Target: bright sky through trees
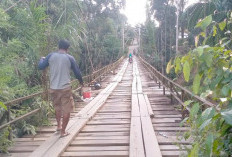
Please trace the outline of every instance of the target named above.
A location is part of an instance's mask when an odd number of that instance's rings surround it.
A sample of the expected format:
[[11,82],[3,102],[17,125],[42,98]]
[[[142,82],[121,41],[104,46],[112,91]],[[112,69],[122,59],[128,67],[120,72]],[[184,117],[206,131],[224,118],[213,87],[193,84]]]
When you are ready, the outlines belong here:
[[[144,23],[146,19],[146,4],[147,0],[126,0],[126,7],[124,11],[123,12],[127,17],[128,19],[128,23],[132,25],[133,26],[134,26],[139,23]],[[189,5],[197,2],[199,0],[187,0],[189,1],[188,4]]]
[[134,26],[139,23],[143,23],[146,19],[146,0],[126,0],[126,2],[125,15],[126,15],[128,19],[128,23],[132,25],[133,26]]

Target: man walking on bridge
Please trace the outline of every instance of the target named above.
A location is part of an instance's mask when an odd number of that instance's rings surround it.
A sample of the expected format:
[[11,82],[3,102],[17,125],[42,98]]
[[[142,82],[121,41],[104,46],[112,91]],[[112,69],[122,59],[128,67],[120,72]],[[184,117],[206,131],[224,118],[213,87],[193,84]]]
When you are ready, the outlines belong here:
[[[74,104],[73,98],[72,96],[70,72],[72,70],[82,86],[83,86],[83,81],[81,73],[77,64],[73,56],[67,54],[68,49],[70,45],[68,41],[66,40],[60,40],[58,46],[59,44],[59,50],[51,53],[46,56],[41,58],[38,67],[41,71],[42,70],[49,66],[50,68],[50,89],[51,97],[55,111],[55,113],[57,124],[57,132],[62,131],[59,133],[61,133],[60,137],[64,137],[68,135],[69,133],[65,131],[66,128],[69,121],[70,116],[70,112],[73,110]],[[63,115],[62,124],[61,122],[61,118]]]

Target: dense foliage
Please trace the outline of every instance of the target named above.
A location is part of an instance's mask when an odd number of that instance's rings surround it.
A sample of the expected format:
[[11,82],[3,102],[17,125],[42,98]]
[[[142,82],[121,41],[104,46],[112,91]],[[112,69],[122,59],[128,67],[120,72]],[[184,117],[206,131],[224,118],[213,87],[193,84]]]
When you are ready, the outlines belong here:
[[[67,38],[71,43],[70,53],[76,58],[83,74],[88,74],[124,55],[122,40],[129,45],[137,33],[139,37],[140,53],[161,72],[170,76],[194,93],[215,104],[215,107],[204,106],[191,100],[185,102],[185,108],[189,108],[190,115],[184,119],[183,123],[191,127],[190,131],[185,134],[183,138],[193,140],[192,148],[188,150],[190,157],[203,156],[223,156],[228,157],[232,155],[232,65],[232,0],[205,0],[185,8],[187,0],[180,0],[178,4],[171,0],[149,0],[147,7],[147,19],[144,25],[140,25],[135,29],[126,25],[126,18],[119,11],[125,6],[125,0],[87,0],[83,1],[71,0],[55,0],[51,1],[35,0],[20,1],[14,0],[0,0],[0,7],[0,120],[0,124],[5,123],[7,107],[2,103],[10,100],[36,92],[41,90],[41,73],[37,69],[37,62],[41,56],[45,56],[50,52],[56,50],[58,39]],[[15,136],[20,136],[26,133],[35,133],[35,126],[47,123],[46,118],[41,120],[37,116],[20,122],[14,126],[1,130],[0,145],[1,151],[6,151],[11,142],[7,139],[10,129],[12,129]],[[44,107],[41,113],[44,117],[53,112],[49,104],[39,98],[12,105],[10,112],[13,118],[26,113],[38,107]]]
[[[189,152],[188,156],[192,157],[201,156],[223,156],[228,157],[232,155],[232,78],[232,10],[232,5],[230,0],[212,0],[196,3],[185,9],[183,8],[187,1],[183,0],[177,5],[170,0],[151,0],[149,8],[147,21],[145,24],[145,32],[142,36],[143,44],[143,55],[150,57],[149,61],[165,74],[161,65],[154,62],[161,62],[166,65],[166,74],[175,78],[176,81],[201,97],[215,104],[215,107],[206,106],[192,100],[186,101],[185,109],[189,109],[189,116],[183,120],[183,124],[191,127],[190,131],[184,134],[184,138],[193,140],[192,149],[187,148]],[[179,12],[179,30],[178,35],[179,44],[178,46],[179,52],[175,52],[175,37],[174,30],[175,25],[177,8]],[[166,55],[173,51],[172,55]],[[166,20],[170,17],[168,23]],[[159,24],[154,25],[159,21]],[[173,57],[171,60],[169,56]]]
[[144,25],[145,26],[141,26],[141,48],[142,54],[146,57],[148,61],[152,64],[158,69],[164,71],[165,66],[166,64],[169,60],[175,53],[172,48],[175,43],[175,21],[174,19],[176,18],[175,13],[175,6],[168,1],[158,0],[154,0],[150,3],[151,7],[147,6],[147,19]]
[[[195,26],[200,28],[204,32],[200,32],[195,41],[196,47],[187,54],[181,57],[179,56],[175,57],[174,65],[168,64],[167,70],[169,71],[171,67],[175,67],[175,71],[177,74],[183,72],[185,80],[195,94],[200,94],[200,96],[213,102],[217,106],[204,109],[206,107],[192,101],[186,101],[186,107],[191,105],[190,116],[185,119],[184,122],[191,126],[191,130],[184,135],[186,139],[190,138],[194,139],[193,149],[190,152],[189,156],[231,156],[232,150],[232,76],[232,40],[230,31],[232,28],[232,12],[228,12],[227,17],[224,21],[216,22],[212,20],[216,16],[210,15],[206,17]],[[200,37],[202,37],[202,42],[198,41]],[[198,44],[202,44],[199,47]],[[209,33],[206,32],[207,29]]]

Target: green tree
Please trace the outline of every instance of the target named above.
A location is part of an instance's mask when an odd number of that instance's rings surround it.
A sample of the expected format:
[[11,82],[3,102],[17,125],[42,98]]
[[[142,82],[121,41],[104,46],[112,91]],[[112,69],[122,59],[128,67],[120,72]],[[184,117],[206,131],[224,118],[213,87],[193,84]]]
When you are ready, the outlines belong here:
[[[185,105],[190,105],[191,109],[190,112],[190,116],[185,119],[188,125],[190,125],[192,129],[184,135],[186,139],[190,138],[194,139],[193,149],[189,151],[189,157],[196,156],[231,156],[232,148],[231,132],[232,126],[231,117],[232,119],[232,87],[232,64],[231,53],[232,55],[231,46],[232,42],[231,33],[227,33],[232,27],[232,16],[231,11],[228,11],[227,18],[223,19],[226,21],[219,22],[213,21],[213,15],[209,15],[197,23],[196,27],[201,30],[196,38],[202,37],[202,41],[200,47],[196,41],[196,47],[187,54],[181,57],[177,56],[172,67],[175,67],[176,73],[182,73],[181,69],[183,69],[184,78],[194,93],[199,95],[214,102],[217,106],[213,107],[208,107],[202,106],[198,103],[193,103],[191,106],[189,102]],[[211,38],[215,38],[219,39],[217,44],[214,40],[211,44]],[[212,32],[206,35],[207,30],[212,30]],[[223,34],[223,38],[221,38],[221,34]]]

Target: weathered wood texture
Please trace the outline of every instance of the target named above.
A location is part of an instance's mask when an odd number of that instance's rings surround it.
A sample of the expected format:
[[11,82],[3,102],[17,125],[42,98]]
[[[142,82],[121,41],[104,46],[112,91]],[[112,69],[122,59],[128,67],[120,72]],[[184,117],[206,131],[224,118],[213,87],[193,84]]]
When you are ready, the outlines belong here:
[[[129,65],[126,70],[125,74],[122,76],[121,80],[115,79],[113,81],[120,81],[114,91],[110,95],[103,106],[99,110],[95,115],[87,124],[70,144],[66,150],[61,156],[92,156],[90,157],[99,156],[105,156],[109,157],[113,156],[115,157],[128,156],[129,152],[130,123],[131,105],[131,94],[127,94],[131,92],[131,82],[132,78],[131,69],[131,65]],[[123,100],[129,100],[127,101],[121,101]]]
[[[187,146],[187,145],[191,144],[191,141],[180,140],[177,140],[177,138],[181,138],[181,135],[183,135],[183,131],[186,131],[190,128],[186,127],[180,127],[180,123],[182,119],[182,117],[181,112],[175,109],[175,108],[179,108],[178,107],[171,103],[170,97],[170,93],[168,89],[167,88],[164,96],[162,90],[162,86],[159,88],[158,84],[153,80],[149,77],[149,73],[141,76],[141,79],[143,87],[143,94],[145,94],[145,99],[147,103],[149,101],[150,104],[148,108],[149,112],[153,113],[154,115],[152,119],[151,120],[156,136],[156,138],[160,148],[162,156],[168,156],[172,157],[179,156],[182,154],[186,154],[186,151],[180,149],[176,144],[183,145]],[[146,71],[146,70],[142,65],[138,63],[138,69],[141,73],[141,71]]]
[[[35,135],[26,135],[22,137],[24,138],[15,138],[14,141],[16,141],[12,147],[10,148],[9,149],[9,153],[7,156],[28,156],[42,144],[46,140],[50,137],[54,135],[58,135],[55,133],[56,127],[56,120],[53,118],[49,120],[51,120],[51,125],[53,126],[43,126],[38,128],[37,130],[37,134]],[[105,87],[107,87],[115,76],[111,73],[108,73],[108,74],[102,77],[102,83],[101,81],[102,89],[94,91],[92,91],[91,95],[94,97],[103,90],[104,90]],[[71,113],[71,119],[74,119],[76,114],[86,106],[87,102],[80,102],[75,100],[75,108],[74,112]],[[120,65],[117,70],[116,72],[118,73],[122,66]],[[0,156],[5,156],[7,155],[5,154],[0,154]],[[35,141],[37,141],[42,141],[39,143]],[[21,141],[21,143],[17,142],[20,141]],[[31,143],[35,142],[34,143],[34,144]],[[27,152],[26,154],[24,153]]]
[[71,134],[64,138],[59,138],[59,135],[54,134],[53,136],[52,136],[47,140],[38,148],[30,155],[31,157],[36,156],[53,157],[51,156],[60,156],[63,152],[65,150],[75,137],[82,129],[87,123],[96,113],[104,103],[120,81],[121,81],[123,74],[124,74],[128,64],[128,62],[124,62],[124,64],[122,68],[118,73],[113,79],[112,83],[109,84],[104,90],[99,93],[95,99],[94,99],[79,112],[74,118],[70,120],[67,127],[67,131]]
[[54,125],[49,127],[41,127],[38,131],[39,135],[33,136],[28,135],[23,138],[15,140],[15,146],[10,149],[11,156],[47,156],[52,157],[61,156],[65,157],[70,156],[95,157],[156,157],[163,156],[172,157],[179,156],[187,152],[183,150],[180,150],[176,143],[191,148],[191,140],[186,141],[177,139],[182,133],[190,128],[186,127],[180,127],[179,123],[182,119],[181,111],[175,110],[177,106],[172,104],[169,95],[168,89],[163,96],[162,84],[160,88],[157,82],[149,77],[149,73],[138,60],[134,59],[133,64],[121,65],[116,75],[112,75],[104,85],[104,87],[91,102],[86,105],[78,106],[76,111],[72,113],[72,117],[68,126],[68,130],[71,134],[64,138],[60,139],[58,134],[53,133],[56,127],[53,119]]

